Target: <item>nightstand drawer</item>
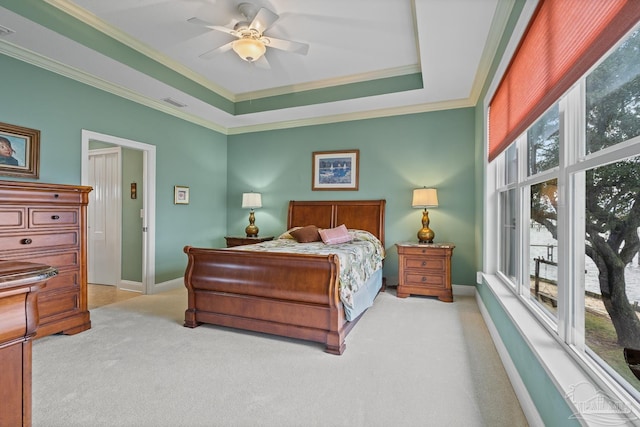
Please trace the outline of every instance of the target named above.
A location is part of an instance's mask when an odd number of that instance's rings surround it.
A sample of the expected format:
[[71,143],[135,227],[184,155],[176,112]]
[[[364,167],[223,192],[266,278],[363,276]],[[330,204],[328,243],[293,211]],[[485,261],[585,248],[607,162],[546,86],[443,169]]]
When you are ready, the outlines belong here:
[[425,286],[427,285],[444,287],[445,283],[445,278],[442,273],[436,274],[429,274],[429,272],[414,271],[405,272],[404,279],[404,285],[415,286]]
[[416,246],[404,247],[401,248],[401,252],[407,256],[418,256],[423,257],[426,255],[431,256],[433,255],[438,256],[441,254],[441,250],[439,248],[435,248],[431,245],[427,246],[428,245],[414,245]]
[[416,269],[433,270],[439,272],[443,272],[445,269],[445,259],[441,257],[431,257],[427,258],[423,257],[419,258],[411,257],[408,256],[403,258],[404,262],[404,269]]

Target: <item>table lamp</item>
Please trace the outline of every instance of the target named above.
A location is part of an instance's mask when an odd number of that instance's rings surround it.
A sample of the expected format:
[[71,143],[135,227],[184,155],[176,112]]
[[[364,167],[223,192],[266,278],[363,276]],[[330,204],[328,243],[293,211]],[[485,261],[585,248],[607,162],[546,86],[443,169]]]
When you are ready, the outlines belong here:
[[424,188],[414,189],[413,191],[412,208],[424,208],[422,219],[422,228],[418,231],[417,236],[419,240],[419,243],[432,243],[435,236],[435,233],[429,227],[429,220],[427,208],[437,207],[438,205],[437,193],[436,189],[423,187]]
[[251,192],[249,193],[243,193],[242,204],[242,208],[250,208],[249,221],[249,225],[245,228],[246,236],[249,237],[257,237],[259,229],[255,224],[255,220],[254,209],[262,207],[261,197],[260,193]]

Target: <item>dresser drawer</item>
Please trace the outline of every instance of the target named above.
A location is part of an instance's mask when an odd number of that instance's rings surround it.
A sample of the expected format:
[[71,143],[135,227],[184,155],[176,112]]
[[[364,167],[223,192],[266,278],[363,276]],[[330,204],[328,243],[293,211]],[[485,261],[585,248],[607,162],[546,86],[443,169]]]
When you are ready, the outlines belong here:
[[71,270],[62,270],[55,276],[49,279],[46,284],[39,293],[39,296],[44,296],[48,294],[62,290],[62,289],[79,291],[80,287],[79,269],[73,269]]
[[52,189],[48,191],[30,188],[26,189],[21,189],[5,187],[0,187],[0,200],[8,201],[13,204],[37,204],[44,203],[49,204],[53,203],[58,204],[81,204],[83,200],[83,194],[79,191],[71,191],[65,190],[57,191]]
[[0,258],[7,260],[16,260],[41,264],[48,265],[58,269],[65,268],[77,268],[80,264],[80,254],[78,249],[70,249],[72,250],[54,251],[41,251],[32,254],[16,253],[9,255],[4,255],[0,250]]
[[29,227],[32,228],[59,226],[78,226],[79,209],[57,209],[35,208],[29,208]]
[[23,229],[27,227],[26,221],[25,208],[19,207],[4,207],[0,209],[0,231],[18,229]]
[[427,272],[413,271],[409,271],[404,273],[404,285],[413,286],[436,286],[445,287],[445,277],[442,273],[438,274],[430,274]]
[[56,319],[58,317],[62,317],[67,316],[71,313],[79,309],[79,305],[78,292],[63,292],[49,295],[43,293],[38,295],[38,307],[40,320],[40,324],[45,324]]
[[75,230],[61,231],[45,233],[27,232],[16,234],[6,235],[0,236],[0,247],[3,250],[34,250],[43,249],[51,247],[74,246],[78,246],[79,242],[79,231]]
[[445,269],[445,259],[441,257],[431,257],[427,258],[423,257],[419,258],[407,256],[402,259],[404,259],[404,268],[409,269],[416,269],[431,270],[439,272],[443,272]]

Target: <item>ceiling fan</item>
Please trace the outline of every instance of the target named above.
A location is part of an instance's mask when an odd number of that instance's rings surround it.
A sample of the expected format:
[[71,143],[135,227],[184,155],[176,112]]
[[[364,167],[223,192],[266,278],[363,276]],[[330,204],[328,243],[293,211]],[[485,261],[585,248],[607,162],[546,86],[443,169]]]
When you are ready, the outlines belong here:
[[258,9],[254,4],[243,2],[238,5],[238,10],[244,19],[236,23],[233,28],[214,25],[195,17],[188,19],[188,22],[226,33],[238,39],[204,53],[200,57],[204,59],[209,59],[219,54],[233,49],[243,60],[252,63],[260,60],[266,63],[264,56],[267,46],[281,50],[306,55],[308,51],[309,46],[303,43],[275,38],[263,34],[278,20],[279,16],[270,10],[263,7]]

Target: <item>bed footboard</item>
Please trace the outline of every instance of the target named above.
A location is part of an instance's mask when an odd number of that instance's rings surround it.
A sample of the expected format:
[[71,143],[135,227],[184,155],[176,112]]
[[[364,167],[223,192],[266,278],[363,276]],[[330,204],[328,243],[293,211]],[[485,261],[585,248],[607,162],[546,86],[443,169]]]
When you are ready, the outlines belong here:
[[316,255],[286,254],[187,247],[183,248],[189,259],[184,278],[188,294],[188,307],[185,313],[185,326],[193,328],[203,323],[225,326],[323,343],[328,353],[341,355],[345,349],[345,337],[355,322],[346,321],[339,293],[339,261],[336,255]]

